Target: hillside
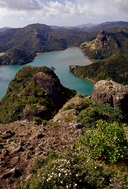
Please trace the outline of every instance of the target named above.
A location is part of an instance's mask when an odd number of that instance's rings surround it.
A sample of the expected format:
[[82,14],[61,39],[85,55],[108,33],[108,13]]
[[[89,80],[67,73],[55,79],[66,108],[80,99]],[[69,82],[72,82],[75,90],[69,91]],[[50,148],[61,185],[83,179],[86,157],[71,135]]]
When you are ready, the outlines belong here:
[[25,27],[26,28],[10,29],[0,33],[0,52],[5,52],[4,56],[2,58],[1,56],[0,63],[3,64],[7,65],[14,64],[24,64],[32,61],[34,58],[37,52],[42,52],[56,50],[62,50],[66,48],[67,48],[67,46],[64,41],[62,41],[51,36],[50,33],[52,29],[49,26],[37,24],[33,24]]
[[26,119],[31,120],[35,119],[40,120],[48,120],[52,118],[67,100],[76,94],[76,92],[69,89],[61,85],[60,81],[56,75],[51,69],[44,66],[45,67],[38,67],[26,66],[28,67],[24,67],[20,70],[19,71],[14,78],[10,83],[6,94],[2,99],[0,105],[0,123],[6,123],[22,119]]
[[0,52],[5,52],[4,56],[0,56],[0,64],[5,65],[17,65],[25,64],[32,61],[38,52],[46,52],[66,49],[69,46],[79,46],[86,38],[85,32],[74,29],[61,28],[53,29],[50,27],[46,25],[42,24],[33,24],[27,26],[23,28],[9,29],[0,33]]
[[111,56],[111,55],[116,54],[120,54],[125,56],[128,57],[127,49],[128,47],[128,24],[127,27],[124,27],[117,30],[114,31],[116,32],[110,32],[102,30],[99,31],[94,40],[90,41],[86,41],[80,45],[81,48],[85,54],[87,56],[92,59],[104,59]]
[[70,70],[77,76],[86,79],[95,80],[93,81],[98,81],[102,79],[107,79],[115,81],[124,84],[128,84],[128,50],[127,52],[128,46],[128,26],[124,26],[126,27],[121,27],[117,29],[113,32],[110,32],[102,30],[97,34],[96,38],[91,41],[85,41],[85,42],[81,44],[81,48],[84,54],[90,58],[94,63],[88,66],[70,66]]
[[127,22],[109,22],[107,23],[103,23],[99,25],[87,27],[75,26],[77,27],[63,27],[51,26],[51,27],[44,24],[32,24],[27,26],[23,28],[13,28],[1,29],[0,36],[0,52],[4,53],[4,55],[0,57],[0,65],[22,65],[31,62],[34,58],[38,52],[47,52],[57,50],[63,50],[71,46],[79,46],[85,41],[91,40],[95,38],[98,31],[102,29],[111,30],[117,31],[120,27],[124,27],[127,26]]
[[0,32],[6,31],[7,30],[11,28],[7,27],[3,27],[5,28],[0,28]]
[[[97,98],[104,100],[110,100],[105,97],[108,93],[112,96],[114,101],[116,96],[120,96],[117,105],[123,104],[122,97],[127,100],[126,96],[128,96],[128,88],[113,82],[106,81],[102,81],[94,86],[93,97],[86,97],[78,94],[65,103],[56,115],[48,121],[34,119],[34,121],[29,121],[26,119],[0,125],[0,167],[0,188],[15,189],[33,189],[37,188],[50,189],[63,189],[67,188],[72,189],[96,189],[113,188],[128,189],[128,179],[127,175],[128,167],[128,128],[125,116],[120,109],[112,107],[108,104],[95,100]],[[22,91],[22,89],[15,93],[19,99]],[[48,80],[49,85],[47,89],[51,86],[51,80]],[[50,72],[49,68],[42,68],[44,69]],[[4,112],[8,115],[6,108]],[[128,105],[126,100],[126,102],[126,108]],[[50,110],[46,113],[50,114]],[[8,101],[8,107],[10,102]],[[15,77],[15,82],[17,81]]]
[[[104,31],[102,27],[97,34],[93,31],[89,33],[84,31],[87,28],[58,28],[54,29],[45,25],[36,24],[17,29],[10,29],[0,33],[1,44],[0,48],[1,52],[6,51],[3,57],[0,57],[1,64],[24,64],[32,60],[37,52],[64,49],[71,45],[80,45],[84,54],[94,61],[90,66],[80,66],[74,65],[69,68],[76,76],[97,81],[94,86],[92,96],[84,96],[64,87],[52,69],[45,66],[41,67],[24,66],[15,76],[10,83],[6,95],[0,100],[0,188],[5,189],[82,189],[128,189],[128,85],[125,86],[118,83],[128,84],[128,26],[117,27],[124,24],[118,22],[114,24],[110,30]],[[108,28],[113,23],[106,23]],[[113,82],[118,81],[119,83]]]

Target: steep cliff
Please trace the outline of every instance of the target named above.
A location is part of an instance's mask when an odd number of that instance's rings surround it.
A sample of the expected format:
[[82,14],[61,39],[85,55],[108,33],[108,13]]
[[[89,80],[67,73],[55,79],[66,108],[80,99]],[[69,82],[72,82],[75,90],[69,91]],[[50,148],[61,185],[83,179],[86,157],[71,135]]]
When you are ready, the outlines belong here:
[[93,59],[101,59],[106,58],[120,51],[120,44],[117,38],[116,38],[114,34],[104,31],[105,30],[100,30],[100,31],[97,35],[95,39],[91,41],[87,41],[81,44],[81,46],[80,46],[84,53],[88,56]]

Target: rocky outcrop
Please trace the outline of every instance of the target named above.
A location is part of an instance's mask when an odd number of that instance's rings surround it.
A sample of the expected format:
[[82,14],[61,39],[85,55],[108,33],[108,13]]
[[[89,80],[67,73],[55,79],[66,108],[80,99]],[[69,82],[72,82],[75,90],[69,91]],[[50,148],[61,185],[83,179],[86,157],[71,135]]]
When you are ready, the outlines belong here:
[[70,64],[69,69],[73,74],[75,71],[79,66],[77,65],[71,65]]
[[94,44],[93,48],[95,46],[96,49],[109,48],[110,46],[114,46],[112,47],[117,48],[118,46],[117,40],[111,35],[103,30],[100,30],[100,31],[97,35],[96,39],[94,40]]
[[94,86],[94,88],[92,94],[92,99],[96,101],[102,101],[104,103],[109,103],[112,107],[121,109],[128,117],[128,86],[124,86],[120,84],[113,81],[100,80],[102,81],[98,81]]
[[27,119],[31,121],[34,117],[38,117],[42,119],[47,120],[51,119],[58,111],[63,105],[68,100],[73,97],[76,93],[75,91],[69,89],[64,87],[60,82],[59,78],[56,75],[53,70],[45,66],[41,67],[24,66],[20,71],[19,69],[19,71],[14,78],[10,83],[6,94],[2,100],[1,99],[0,112],[0,123],[5,123],[14,121],[22,119]]
[[95,39],[91,41],[87,41],[81,44],[81,49],[85,49],[85,48],[89,47],[89,48],[91,51],[96,50],[104,49],[105,50],[113,48],[118,48],[119,46],[117,39],[111,34],[103,30],[100,30],[100,31],[97,35]]
[[[59,79],[54,75],[52,70],[50,71],[48,72],[50,73],[39,72],[33,76],[33,80],[37,86],[38,85],[49,97],[50,95],[53,100],[58,106],[58,107],[62,107],[63,104],[67,101],[66,99],[66,95],[63,95],[64,88],[63,87],[60,83]],[[67,92],[68,94],[68,91]]]

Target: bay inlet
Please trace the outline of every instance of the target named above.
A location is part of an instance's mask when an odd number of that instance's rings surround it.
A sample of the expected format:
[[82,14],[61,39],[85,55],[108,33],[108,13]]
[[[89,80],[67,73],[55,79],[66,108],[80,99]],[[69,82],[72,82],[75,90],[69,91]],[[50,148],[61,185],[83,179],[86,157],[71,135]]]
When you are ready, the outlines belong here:
[[[60,81],[64,86],[77,91],[77,93],[79,93],[85,95],[91,95],[94,84],[93,84],[90,82],[80,78],[74,76],[73,73],[70,72],[69,67],[71,65],[80,65],[82,66],[91,64],[91,61],[86,58],[83,54],[79,48],[76,48],[72,47],[74,48],[69,48],[63,51],[57,51],[39,54],[34,60],[34,61],[26,65],[37,66],[45,66],[50,67],[48,68],[54,67],[56,75],[59,77]],[[8,87],[8,85],[15,75],[23,66],[14,65],[11,65],[7,66],[1,66],[0,69],[0,99],[5,95]]]

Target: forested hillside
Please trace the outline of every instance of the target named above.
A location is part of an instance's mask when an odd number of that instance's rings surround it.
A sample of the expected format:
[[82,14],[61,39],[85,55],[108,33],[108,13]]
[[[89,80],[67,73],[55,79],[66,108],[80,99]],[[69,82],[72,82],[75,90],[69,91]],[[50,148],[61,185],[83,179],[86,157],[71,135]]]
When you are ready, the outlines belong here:
[[70,66],[70,70],[77,76],[82,78],[89,79],[96,81],[103,79],[113,80],[123,84],[128,84],[128,33],[128,25],[124,26],[126,27],[121,27],[117,29],[113,29],[113,32],[110,32],[102,30],[97,34],[96,38],[91,41],[85,41],[85,42],[81,44],[81,48],[84,54],[89,57],[92,61],[93,62],[91,65],[87,66]]
[[23,28],[11,29],[5,30],[7,31],[0,32],[0,52],[4,53],[4,55],[0,57],[0,64],[5,65],[18,65],[27,63],[32,61],[38,52],[47,52],[57,50],[63,50],[70,46],[79,46],[86,38],[86,32],[81,31],[77,31],[74,29],[68,29],[64,28],[52,29],[49,26],[41,24],[33,24]]
[[[32,24],[27,26],[23,28],[4,28],[0,30],[0,52],[4,53],[4,55],[0,57],[0,65],[18,65],[25,64],[32,61],[38,52],[47,52],[57,50],[63,50],[71,46],[80,46],[83,42],[88,41],[95,39],[96,35],[100,30],[100,29],[113,30],[117,30],[121,27],[127,26],[127,22],[112,22],[108,23],[104,23],[99,25],[88,27],[83,27],[79,26],[73,27],[56,27],[58,26],[51,27],[44,24]],[[116,36],[119,38],[117,39],[121,38],[121,40],[125,40],[124,37],[126,37],[127,33],[124,28],[124,31],[120,32],[120,36]]]

